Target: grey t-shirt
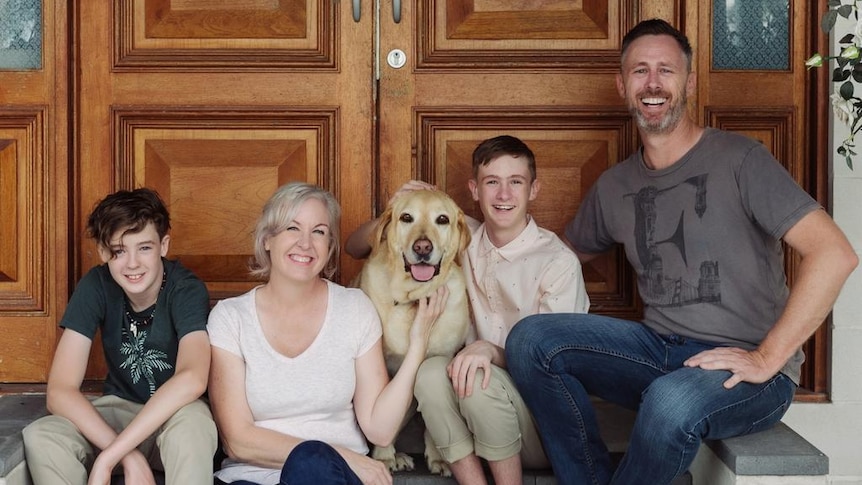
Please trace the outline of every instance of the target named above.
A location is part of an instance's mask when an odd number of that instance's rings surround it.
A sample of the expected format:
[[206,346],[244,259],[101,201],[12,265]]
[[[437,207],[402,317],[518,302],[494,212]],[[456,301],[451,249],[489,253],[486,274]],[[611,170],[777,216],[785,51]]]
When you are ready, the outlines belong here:
[[[820,207],[759,142],[737,134],[707,127],[698,143],[674,165],[662,170],[650,170],[645,165],[640,151],[603,173],[587,195],[575,218],[566,228],[566,236],[578,251],[588,253],[604,252],[617,243],[622,244],[629,262],[637,273],[639,291],[645,305],[644,323],[662,335],[675,334],[718,344],[755,349],[783,311],[789,293],[784,272],[784,257],[780,239],[802,217]],[[803,356],[800,349],[782,371],[797,383]]]

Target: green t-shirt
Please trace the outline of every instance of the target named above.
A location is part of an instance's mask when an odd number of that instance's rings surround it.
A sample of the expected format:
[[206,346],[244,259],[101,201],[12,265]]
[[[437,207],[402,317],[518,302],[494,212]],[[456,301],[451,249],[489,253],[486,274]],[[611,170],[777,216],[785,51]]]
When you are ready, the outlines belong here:
[[[132,333],[124,307],[125,293],[112,277],[106,264],[94,267],[81,279],[75,289],[59,326],[77,332],[91,339],[101,330],[101,339],[108,370],[103,392],[139,403],[145,403],[156,390],[175,373],[179,340],[188,333],[206,329],[209,308],[209,295],[203,282],[177,261],[163,260],[165,272],[165,285],[158,297],[151,324]],[[152,308],[143,311],[149,316]]]

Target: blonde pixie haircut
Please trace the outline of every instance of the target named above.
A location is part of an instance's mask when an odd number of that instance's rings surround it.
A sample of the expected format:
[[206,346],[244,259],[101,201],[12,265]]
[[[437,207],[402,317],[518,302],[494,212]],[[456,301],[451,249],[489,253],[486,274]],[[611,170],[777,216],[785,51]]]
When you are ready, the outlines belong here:
[[330,237],[328,258],[322,274],[327,278],[331,278],[336,271],[339,252],[341,208],[331,193],[317,186],[301,182],[291,182],[278,188],[266,203],[258,220],[254,234],[254,245],[255,255],[251,267],[251,275],[263,279],[269,279],[272,263],[269,252],[265,248],[265,243],[267,239],[287,229],[296,216],[300,206],[309,199],[317,199],[324,203],[329,214]]

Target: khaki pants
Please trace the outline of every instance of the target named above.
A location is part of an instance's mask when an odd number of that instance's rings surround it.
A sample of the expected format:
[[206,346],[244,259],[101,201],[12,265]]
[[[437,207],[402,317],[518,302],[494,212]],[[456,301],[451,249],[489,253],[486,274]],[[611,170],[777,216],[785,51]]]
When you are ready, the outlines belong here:
[[473,392],[470,397],[459,399],[455,393],[446,371],[450,359],[445,357],[430,357],[419,368],[415,390],[419,410],[435,444],[443,457],[448,463],[453,463],[473,453],[482,458],[491,461],[498,461],[509,458],[519,453],[524,467],[529,468],[545,468],[549,467],[532,417],[506,370],[493,365],[491,378],[488,388],[483,390],[481,386],[484,373],[481,369],[476,373]]
[[[181,408],[152,435],[137,447],[148,460],[152,468],[165,472],[166,484],[171,485],[213,484],[213,458],[217,445],[217,433],[209,407],[203,400],[197,400]],[[25,446],[25,458],[35,485],[52,485],[57,484],[86,485],[89,469],[95,460],[96,452],[71,421],[59,416],[48,415],[30,424],[23,431]],[[112,395],[106,395],[93,400],[93,405],[103,418],[118,433],[127,426],[144,406]],[[121,471],[119,466],[114,473]]]

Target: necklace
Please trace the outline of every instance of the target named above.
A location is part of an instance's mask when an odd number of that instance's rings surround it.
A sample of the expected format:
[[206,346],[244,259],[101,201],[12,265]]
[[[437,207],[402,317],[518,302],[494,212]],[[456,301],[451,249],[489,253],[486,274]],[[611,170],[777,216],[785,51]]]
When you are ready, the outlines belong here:
[[153,303],[152,308],[148,316],[139,319],[132,315],[129,302],[127,297],[125,297],[123,302],[125,315],[129,322],[129,326],[132,333],[136,338],[138,335],[138,329],[148,327],[153,322],[158,300],[158,296],[164,288],[166,280],[166,272],[163,271],[163,277],[160,289],[155,302]]

